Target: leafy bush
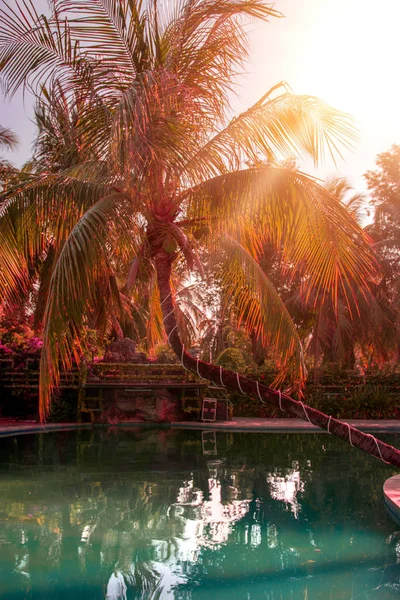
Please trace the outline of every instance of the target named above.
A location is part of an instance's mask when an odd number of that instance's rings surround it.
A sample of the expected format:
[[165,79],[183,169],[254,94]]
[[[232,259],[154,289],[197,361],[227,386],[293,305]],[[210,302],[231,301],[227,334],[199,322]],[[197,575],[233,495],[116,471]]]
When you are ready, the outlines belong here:
[[162,364],[174,364],[179,362],[177,356],[171,347],[167,344],[163,345],[159,345],[155,350],[156,362]]
[[35,333],[29,320],[15,319],[3,316],[0,322],[0,358],[15,358],[17,363],[25,363],[26,359],[39,357],[42,345],[42,341]]
[[246,369],[246,363],[240,350],[233,348],[227,348],[219,355],[217,359],[216,364],[230,370],[240,372],[244,372]]
[[357,389],[349,399],[353,412],[354,418],[371,418],[371,414],[378,418],[392,418],[396,416],[397,408],[399,405],[399,394],[394,393],[392,388],[386,385],[372,384],[368,383]]

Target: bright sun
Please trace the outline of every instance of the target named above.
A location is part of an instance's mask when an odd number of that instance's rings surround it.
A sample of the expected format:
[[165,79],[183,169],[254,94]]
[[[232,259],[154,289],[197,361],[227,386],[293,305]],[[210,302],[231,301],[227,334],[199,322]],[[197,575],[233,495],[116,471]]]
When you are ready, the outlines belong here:
[[[315,95],[337,108],[353,115],[360,133],[360,142],[353,153],[345,153],[345,162],[341,163],[337,175],[349,177],[354,186],[366,187],[361,175],[369,168],[374,168],[375,158],[378,153],[386,150],[394,143],[400,143],[400,78],[398,72],[398,64],[400,56],[400,0],[295,0],[276,0],[275,7],[287,17],[268,24],[253,36],[254,41],[253,78],[250,85],[244,88],[245,96],[250,89],[253,102],[276,82],[285,79],[296,93]],[[330,173],[328,168],[321,173],[322,177]]]
[[372,125],[386,126],[400,133],[399,105],[400,101],[400,79],[398,73],[399,45],[400,0],[382,0],[378,3],[374,0],[323,0],[315,3],[319,10],[310,32],[309,45],[305,52],[305,64],[311,67],[303,72],[303,82],[305,87],[317,88],[319,95],[333,105],[354,114],[363,125],[368,122]]

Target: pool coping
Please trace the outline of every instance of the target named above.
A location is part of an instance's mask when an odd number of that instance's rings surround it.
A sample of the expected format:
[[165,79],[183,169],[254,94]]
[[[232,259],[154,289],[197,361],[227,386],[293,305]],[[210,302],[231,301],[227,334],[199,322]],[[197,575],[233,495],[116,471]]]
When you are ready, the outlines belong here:
[[400,475],[394,475],[385,481],[383,488],[385,506],[388,511],[390,515],[397,524],[400,525]]
[[[199,422],[189,421],[160,423],[154,422],[122,421],[115,424],[69,423],[41,423],[33,421],[16,421],[0,419],[0,438],[15,435],[77,429],[86,429],[110,427],[137,428],[165,428],[249,432],[264,432],[262,431],[293,433],[299,432],[308,433],[318,432],[323,433],[328,433],[309,422],[298,419],[275,419],[237,418],[230,421],[210,422]],[[351,425],[363,431],[386,432],[400,432],[400,420],[351,420],[345,421]]]

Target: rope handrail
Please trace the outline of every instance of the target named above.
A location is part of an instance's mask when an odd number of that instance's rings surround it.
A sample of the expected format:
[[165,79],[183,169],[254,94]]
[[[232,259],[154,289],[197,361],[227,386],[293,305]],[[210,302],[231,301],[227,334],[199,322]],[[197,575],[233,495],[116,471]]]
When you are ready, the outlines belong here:
[[[346,441],[353,447],[357,447],[387,464],[391,464],[400,467],[400,450],[380,440],[370,433],[365,433],[345,422],[323,413],[299,400],[294,399],[278,390],[273,389],[224,368],[224,387],[248,396],[258,397],[264,405],[266,399],[282,411],[313,424]],[[202,377],[217,383],[221,373],[221,367],[215,367],[208,363],[197,360],[196,369],[200,374],[199,365],[204,367]],[[191,369],[192,357],[188,354],[184,353],[187,368]],[[214,373],[214,368],[218,373],[218,380]]]

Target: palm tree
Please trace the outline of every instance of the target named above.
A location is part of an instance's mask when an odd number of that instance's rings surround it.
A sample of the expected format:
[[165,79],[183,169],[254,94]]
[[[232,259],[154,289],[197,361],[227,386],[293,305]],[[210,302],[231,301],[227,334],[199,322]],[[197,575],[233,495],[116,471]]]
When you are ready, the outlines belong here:
[[[53,256],[43,321],[43,347],[40,382],[40,414],[43,419],[49,410],[51,391],[59,377],[59,362],[68,368],[74,355],[79,359],[80,330],[101,299],[103,313],[121,313],[121,297],[115,276],[116,262],[131,262],[130,287],[142,269],[158,279],[159,305],[168,340],[185,367],[223,385],[278,404],[293,415],[307,418],[348,438],[346,426],[284,395],[229,371],[195,359],[186,352],[178,332],[171,275],[177,268],[202,269],[197,255],[198,239],[212,251],[225,255],[224,278],[242,315],[251,315],[251,326],[259,337],[274,344],[282,378],[289,372],[301,382],[305,377],[302,349],[295,327],[279,295],[258,264],[258,252],[266,240],[282,250],[285,261],[302,276],[306,289],[337,296],[348,280],[362,288],[375,263],[361,228],[335,198],[314,180],[291,167],[279,166],[294,155],[311,156],[317,164],[327,148],[332,157],[342,146],[351,146],[356,137],[349,117],[313,97],[295,95],[281,82],[241,115],[230,118],[229,101],[237,73],[243,69],[248,50],[245,24],[250,20],[282,16],[264,0],[181,0],[174,2],[131,0],[51,0],[52,18],[38,15],[30,0],[16,0],[16,10],[6,7],[1,11],[0,38],[0,61],[4,90],[11,95],[22,86],[29,87],[43,102],[43,89],[78,112],[71,143],[75,145],[73,160],[33,171],[4,195],[0,236],[9,244],[1,244],[1,259],[10,261],[14,249],[29,258],[35,251],[46,257],[51,243]],[[12,273],[0,271],[3,298],[10,294],[22,275],[13,265]],[[8,215],[18,205],[17,240],[8,240]],[[373,442],[354,430],[352,442],[379,454]],[[388,450],[392,460],[398,460],[395,449]]]
[[[289,301],[289,310],[294,308],[293,316],[298,308],[301,315],[314,315],[315,321],[308,350],[312,350],[314,361],[314,378],[318,377],[318,366],[322,357],[322,364],[336,363],[343,369],[354,369],[356,361],[356,352],[365,360],[368,354],[379,364],[386,363],[396,344],[395,314],[382,294],[381,285],[375,273],[371,273],[369,284],[360,290],[351,282],[347,283],[334,304],[332,296],[322,296],[317,299],[311,296],[307,303],[303,295],[297,288]],[[327,180],[325,186],[361,225],[364,218],[367,199],[364,193],[355,193],[346,178]]]
[[[16,148],[18,144],[18,139],[13,131],[0,125],[0,149],[4,148],[5,149],[12,150]],[[10,163],[0,156],[0,190],[4,189],[5,183],[6,181],[14,171],[14,170]]]
[[0,126],[0,146],[3,147],[10,149],[14,149],[17,146],[18,142],[17,138],[13,131],[9,129],[2,126]]

